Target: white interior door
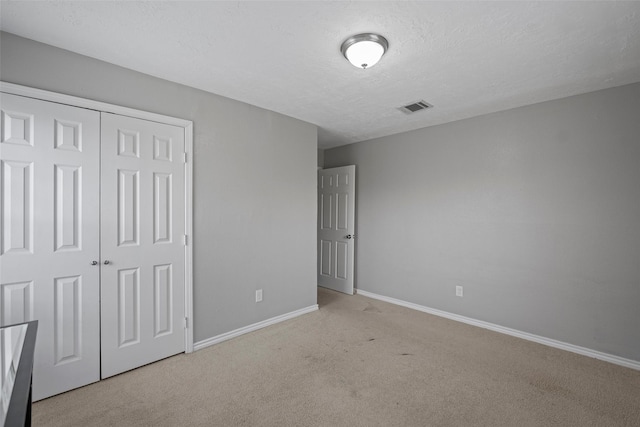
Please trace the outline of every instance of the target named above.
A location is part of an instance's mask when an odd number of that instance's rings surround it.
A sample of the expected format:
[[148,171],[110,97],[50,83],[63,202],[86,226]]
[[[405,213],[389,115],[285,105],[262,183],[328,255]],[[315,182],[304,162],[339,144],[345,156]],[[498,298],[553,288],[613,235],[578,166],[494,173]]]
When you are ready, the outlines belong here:
[[102,374],[103,378],[185,351],[184,285],[185,267],[185,189],[184,128],[107,113],[102,113],[101,132],[102,174],[102,210],[101,233],[102,273],[101,306],[102,326]]
[[0,324],[5,325],[39,319],[33,377],[33,399],[37,400],[99,380],[99,266],[91,263],[99,259],[99,143],[100,115],[94,111],[2,93],[0,97],[1,120],[0,153]]
[[349,294],[354,294],[355,199],[355,165],[321,170],[318,172],[318,285]]

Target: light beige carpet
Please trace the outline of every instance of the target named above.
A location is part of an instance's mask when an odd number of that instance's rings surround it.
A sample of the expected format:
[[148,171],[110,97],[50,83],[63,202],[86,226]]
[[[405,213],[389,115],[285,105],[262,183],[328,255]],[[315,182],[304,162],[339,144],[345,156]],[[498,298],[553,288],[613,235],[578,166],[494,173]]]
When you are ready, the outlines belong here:
[[640,426],[640,372],[360,296],[348,296],[321,289],[319,293],[319,311],[251,333],[188,355],[179,355],[83,388],[36,403],[33,407],[34,426],[172,426],[193,425],[228,426]]

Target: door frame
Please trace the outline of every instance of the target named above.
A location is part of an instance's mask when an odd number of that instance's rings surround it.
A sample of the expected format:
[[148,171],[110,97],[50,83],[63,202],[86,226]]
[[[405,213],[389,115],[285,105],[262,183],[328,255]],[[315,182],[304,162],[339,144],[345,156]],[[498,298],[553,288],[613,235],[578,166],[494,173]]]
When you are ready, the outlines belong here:
[[193,125],[192,121],[130,108],[88,99],[63,94],[0,81],[0,92],[32,98],[66,105],[115,114],[177,126],[184,129],[185,143],[185,238],[185,252],[184,256],[185,266],[185,353],[193,353],[193,207]]

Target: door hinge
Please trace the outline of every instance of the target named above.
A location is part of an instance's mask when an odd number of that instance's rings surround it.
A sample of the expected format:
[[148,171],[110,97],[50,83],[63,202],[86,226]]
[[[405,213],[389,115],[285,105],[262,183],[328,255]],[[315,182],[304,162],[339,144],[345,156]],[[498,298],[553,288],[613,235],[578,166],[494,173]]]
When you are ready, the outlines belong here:
[[184,152],[183,155],[183,162],[186,163],[187,163],[188,159],[188,153]]
[[188,240],[188,235],[184,234],[183,237],[183,245],[186,246],[187,246]]
[[185,317],[184,320],[184,328],[187,329],[188,329],[189,326],[188,321],[188,317]]

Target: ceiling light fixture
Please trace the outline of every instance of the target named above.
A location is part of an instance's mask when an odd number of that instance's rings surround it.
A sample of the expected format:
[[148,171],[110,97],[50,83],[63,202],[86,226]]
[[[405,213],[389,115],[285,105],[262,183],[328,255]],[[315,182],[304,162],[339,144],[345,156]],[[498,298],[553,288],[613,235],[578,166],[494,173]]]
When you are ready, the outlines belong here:
[[364,33],[350,37],[344,41],[341,47],[341,52],[350,63],[359,68],[365,69],[371,67],[377,63],[384,54],[388,48],[388,41],[380,35],[369,33]]

